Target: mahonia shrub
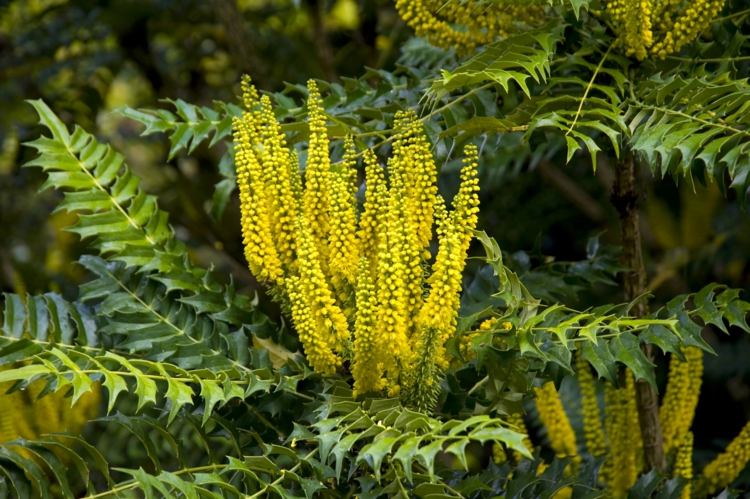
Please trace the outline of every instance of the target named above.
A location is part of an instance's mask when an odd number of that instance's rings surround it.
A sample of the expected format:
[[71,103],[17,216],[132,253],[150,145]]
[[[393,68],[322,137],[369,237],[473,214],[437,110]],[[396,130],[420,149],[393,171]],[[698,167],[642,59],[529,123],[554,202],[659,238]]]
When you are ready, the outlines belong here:
[[[243,83],[244,114],[234,120],[235,158],[240,193],[243,237],[249,268],[291,316],[310,364],[316,371],[329,376],[349,364],[356,394],[386,392],[392,396],[400,394],[407,404],[420,408],[431,408],[438,393],[440,374],[448,365],[445,343],[455,332],[463,270],[478,211],[477,147],[466,146],[460,186],[450,209],[436,187],[437,167],[420,121],[412,110],[396,114],[392,153],[384,170],[372,150],[364,150],[364,204],[359,210],[357,154],[352,138],[346,138],[343,161],[332,162],[324,112],[315,81],[308,82],[309,142],[304,166],[288,144],[267,96],[260,97],[248,78]],[[436,252],[431,251],[431,242],[436,241]]]

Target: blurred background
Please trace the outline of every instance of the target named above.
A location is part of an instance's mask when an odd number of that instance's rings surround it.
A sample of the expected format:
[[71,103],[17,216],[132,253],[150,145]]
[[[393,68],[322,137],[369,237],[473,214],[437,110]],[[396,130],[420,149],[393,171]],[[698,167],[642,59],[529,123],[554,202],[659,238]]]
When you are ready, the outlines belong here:
[[[58,194],[38,191],[44,178],[38,170],[20,167],[32,154],[22,143],[38,136],[33,110],[23,100],[42,98],[70,125],[76,123],[116,146],[143,180],[148,192],[157,194],[179,236],[188,243],[194,260],[224,270],[249,292],[256,287],[242,256],[236,199],[232,198],[220,218],[211,215],[212,186],[222,179],[217,166],[226,151],[201,145],[189,155],[182,151],[169,160],[169,142],[159,135],[139,136],[144,128],[116,111],[127,107],[170,108],[162,99],[180,99],[200,105],[236,100],[240,75],[250,74],[260,89],[274,92],[314,77],[333,82],[362,76],[367,68],[394,70],[403,63],[402,46],[412,47],[410,57],[419,57],[420,49],[398,17],[390,1],[382,0],[21,0],[0,2],[0,291],[22,293],[53,291],[75,298],[76,284],[86,277],[75,263],[81,248],[77,236],[60,229],[70,224],[66,214],[53,212]],[[578,287],[572,268],[611,268],[617,257],[618,226],[616,214],[609,201],[613,167],[602,157],[596,174],[592,174],[590,159],[581,155],[565,166],[564,150],[546,149],[544,156],[515,156],[519,148],[502,140],[486,150],[482,163],[482,216],[479,226],[500,242],[508,264],[533,284],[535,272],[559,273],[558,285],[533,291],[581,308],[619,299],[620,289],[605,277],[595,286]],[[695,291],[712,281],[747,289],[750,285],[750,217],[733,193],[724,194],[718,186],[650,179],[644,174],[643,232],[648,269],[657,304],[679,293]],[[742,336],[719,337],[707,333],[720,357],[707,357],[705,377],[696,422],[696,461],[707,459],[735,435],[750,416],[750,340]],[[451,184],[449,171],[441,183]]]

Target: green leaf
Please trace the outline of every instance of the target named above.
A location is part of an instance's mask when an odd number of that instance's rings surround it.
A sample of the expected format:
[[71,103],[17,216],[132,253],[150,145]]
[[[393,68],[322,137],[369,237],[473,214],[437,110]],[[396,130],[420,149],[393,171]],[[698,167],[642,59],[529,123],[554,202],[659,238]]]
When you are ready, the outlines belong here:
[[707,175],[722,183],[724,175],[728,175],[742,202],[746,201],[747,190],[750,185],[750,163],[747,159],[747,152],[750,145],[750,119],[748,115],[748,99],[750,95],[750,85],[746,79],[736,80],[728,73],[707,76],[698,71],[696,75],[688,77],[658,74],[636,86],[628,111],[629,126],[632,131],[631,146],[657,174],[691,178],[697,167],[702,167]]
[[39,116],[41,123],[49,129],[55,139],[67,146],[70,142],[70,136],[65,125],[62,122],[52,111],[44,101],[40,100],[31,100],[26,101],[33,106]]
[[646,380],[656,390],[656,383],[653,369],[654,365],[648,360],[641,349],[639,339],[630,333],[623,333],[614,338],[612,342],[612,353],[615,359],[628,367],[634,374],[637,380]]
[[526,81],[530,78],[538,83],[543,82],[550,75],[550,59],[554,54],[556,46],[561,40],[565,26],[557,23],[546,28],[511,36],[500,41],[489,44],[480,52],[453,70],[442,70],[441,78],[433,82],[428,94],[430,99],[440,99],[446,94],[457,89],[469,87],[474,88],[489,82],[499,86],[507,93],[511,82],[517,84],[526,95],[531,95]]

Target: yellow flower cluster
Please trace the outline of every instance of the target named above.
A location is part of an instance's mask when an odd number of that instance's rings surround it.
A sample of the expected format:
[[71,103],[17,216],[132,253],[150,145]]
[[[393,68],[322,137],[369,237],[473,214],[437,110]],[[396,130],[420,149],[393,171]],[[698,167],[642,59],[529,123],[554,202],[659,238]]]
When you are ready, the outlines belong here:
[[690,499],[691,495],[691,484],[693,477],[692,455],[693,443],[693,436],[692,432],[687,432],[678,444],[673,476],[685,478],[687,482],[681,493],[681,499]]
[[703,469],[701,480],[698,487],[700,493],[707,496],[731,484],[739,475],[750,460],[750,422],[748,422],[739,433],[727,447],[725,451],[719,455]]
[[635,382],[631,371],[627,371],[625,375],[626,381],[624,387],[616,388],[610,385],[605,385],[605,428],[609,446],[602,472],[602,478],[613,498],[626,497],[628,491],[636,481],[641,466],[642,454],[642,442],[640,436],[638,417],[635,398]]
[[98,386],[92,391],[82,395],[72,408],[71,399],[64,396],[64,391],[51,393],[39,398],[45,386],[44,381],[35,381],[29,385],[27,389],[6,393],[13,383],[6,383],[0,384],[0,444],[17,438],[34,439],[45,433],[64,432],[78,433],[91,418],[95,417],[99,409],[100,393]]
[[583,424],[583,431],[587,450],[593,456],[598,457],[602,456],[606,453],[607,447],[601,417],[595,381],[589,365],[581,355],[576,355],[576,372],[581,394],[581,405]]
[[703,351],[696,347],[689,347],[684,350],[685,362],[673,357],[671,358],[666,393],[659,412],[660,423],[662,430],[665,452],[669,452],[676,447],[688,432],[692,423],[700,392],[703,369]]
[[[240,195],[243,239],[249,268],[290,313],[310,364],[317,371],[329,375],[349,361],[356,393],[388,391],[391,396],[401,393],[408,403],[427,408],[438,390],[439,372],[448,365],[444,344],[455,332],[462,272],[478,214],[477,147],[467,145],[459,190],[449,210],[437,189],[437,167],[421,123],[413,112],[397,113],[392,154],[384,170],[371,150],[364,151],[365,187],[363,210],[359,210],[356,196],[358,188],[357,155],[352,139],[346,139],[344,159],[338,163],[331,162],[325,114],[315,82],[308,82],[309,143],[303,172],[286,141],[267,96],[260,97],[247,78],[243,82],[243,102],[247,111],[234,120],[235,158]],[[433,230],[437,237],[437,253],[432,255]]]
[[574,464],[580,463],[581,459],[577,450],[576,437],[553,382],[547,382],[541,387],[535,389],[536,401],[536,406],[539,414],[539,418],[546,428],[549,442],[556,455],[561,458],[566,457],[571,458]]
[[609,0],[607,4],[607,12],[615,29],[620,30],[619,35],[627,54],[642,60],[650,55],[662,58],[676,52],[699,36],[707,27],[712,19],[722,10],[725,0],[699,0],[688,2],[677,0]]
[[467,1],[445,2],[441,0],[396,0],[396,7],[402,19],[416,31],[417,35],[426,38],[435,45],[464,52],[470,52],[480,45],[485,44],[525,26],[534,26],[541,23],[544,13],[544,8],[541,2],[527,2],[523,4],[516,3]]

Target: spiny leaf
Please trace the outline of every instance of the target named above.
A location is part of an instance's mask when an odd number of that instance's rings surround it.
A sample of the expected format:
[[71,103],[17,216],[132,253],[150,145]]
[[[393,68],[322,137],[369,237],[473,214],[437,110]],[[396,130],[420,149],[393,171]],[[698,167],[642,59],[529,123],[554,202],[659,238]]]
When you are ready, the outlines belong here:
[[750,181],[750,162],[747,155],[750,148],[750,86],[747,79],[735,80],[727,73],[717,77],[702,76],[684,77],[676,75],[656,75],[638,85],[628,110],[629,127],[632,132],[631,146],[653,171],[663,176],[669,174],[675,177],[686,177],[690,179],[695,172],[694,166],[702,164],[701,178],[706,177],[716,179],[722,186],[724,173],[728,175],[741,200],[745,203]]
[[561,40],[565,26],[558,23],[547,28],[518,34],[488,45],[479,53],[452,70],[442,70],[441,78],[433,82],[427,97],[434,100],[441,98],[448,93],[461,88],[479,86],[488,82],[499,85],[507,94],[510,82],[516,83],[527,96],[531,96],[527,81],[531,77],[537,84],[545,81],[550,75],[550,59],[554,54],[557,43]]

